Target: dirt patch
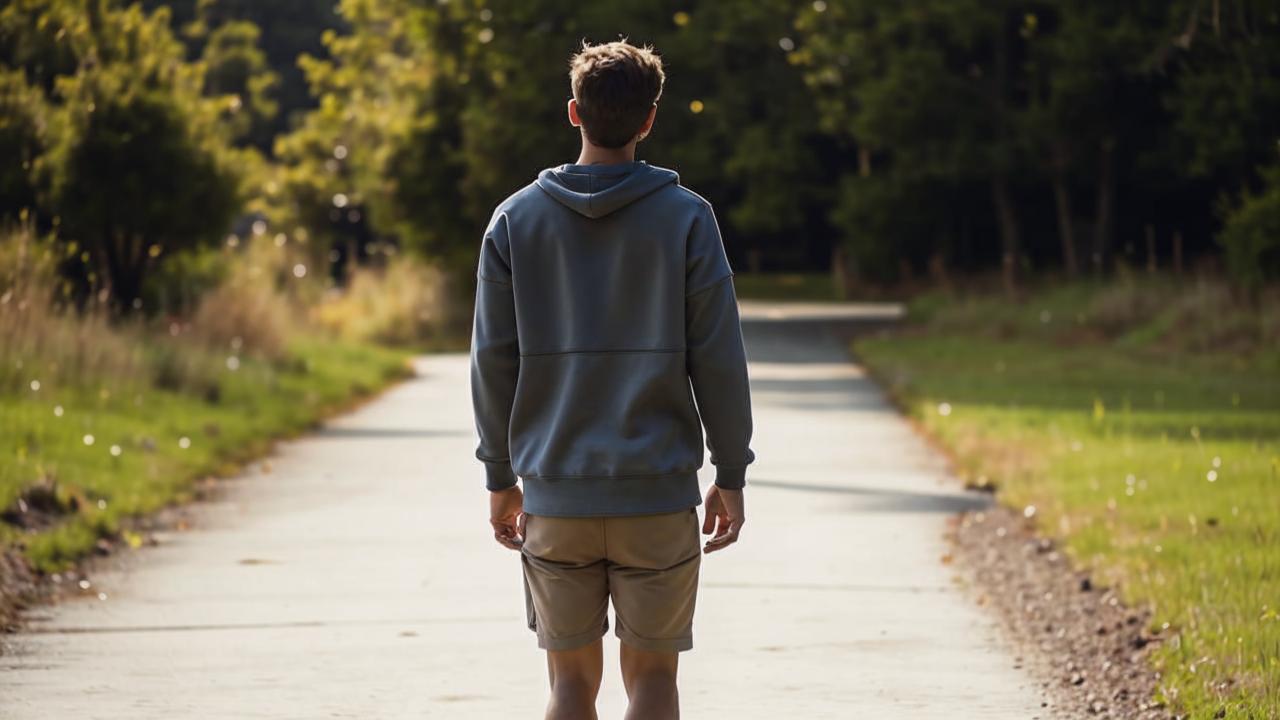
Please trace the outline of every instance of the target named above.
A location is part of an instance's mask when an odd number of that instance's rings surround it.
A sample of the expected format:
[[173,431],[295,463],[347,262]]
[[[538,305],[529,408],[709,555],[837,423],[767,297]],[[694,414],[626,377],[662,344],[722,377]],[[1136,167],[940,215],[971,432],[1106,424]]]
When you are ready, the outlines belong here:
[[[91,554],[78,560],[73,567],[50,575],[34,569],[16,548],[0,548],[0,658],[10,651],[2,635],[21,632],[24,613],[43,604],[97,597],[99,590],[90,579],[104,568],[117,565],[136,548],[158,545],[164,533],[187,531],[193,525],[199,505],[187,504],[166,507],[149,516],[124,520],[121,532],[98,540]],[[24,495],[25,507],[17,517],[21,522],[8,518],[0,520],[21,528],[37,530],[57,522],[65,506],[51,506],[41,500],[42,494]],[[198,501],[215,499],[222,490],[222,483],[215,477],[209,476],[195,482],[191,499]]]
[[1122,720],[1164,720],[1176,717],[1153,699],[1160,678],[1147,657],[1163,638],[1150,632],[1149,612],[1126,607],[1112,590],[1095,586],[1089,575],[1077,571],[1051,540],[1038,537],[1020,514],[999,506],[965,514],[952,521],[951,533],[955,548],[955,566],[979,604],[992,608],[999,617],[1022,661],[1054,699],[1059,713],[1066,717],[1095,717]]
[[0,550],[0,631],[8,632],[15,629],[20,611],[41,597],[40,583],[24,559],[16,552],[9,550]]
[[57,524],[64,517],[77,511],[80,505],[80,501],[77,495],[65,492],[53,479],[46,478],[27,488],[8,508],[0,509],[0,521],[21,530],[36,530],[49,528]]

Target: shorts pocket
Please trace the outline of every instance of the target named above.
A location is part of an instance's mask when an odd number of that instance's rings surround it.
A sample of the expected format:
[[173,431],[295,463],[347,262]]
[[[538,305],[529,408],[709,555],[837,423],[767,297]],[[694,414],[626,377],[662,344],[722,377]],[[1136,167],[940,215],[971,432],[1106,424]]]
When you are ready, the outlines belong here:
[[[526,610],[526,620],[528,628],[536,632],[537,626],[536,612],[531,590],[528,580],[527,570],[522,567],[522,577]],[[527,562],[523,556],[521,559],[523,565]]]

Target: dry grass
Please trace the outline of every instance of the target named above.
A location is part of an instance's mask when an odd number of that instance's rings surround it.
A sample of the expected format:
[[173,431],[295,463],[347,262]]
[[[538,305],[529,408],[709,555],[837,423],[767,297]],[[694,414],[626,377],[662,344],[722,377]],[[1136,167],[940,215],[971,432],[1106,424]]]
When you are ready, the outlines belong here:
[[54,270],[56,259],[51,245],[37,243],[28,229],[23,228],[0,240],[0,267],[5,268],[0,280],[0,392],[14,392],[40,383],[78,381],[99,377],[132,378],[140,375],[146,363],[133,336],[134,328],[121,329],[113,327],[104,304],[94,303],[80,313],[59,302],[59,285]]
[[324,301],[314,307],[311,314],[314,322],[345,340],[368,341],[400,346],[416,345],[439,340],[445,332],[449,319],[449,288],[445,274],[435,267],[401,256],[395,258],[382,268],[359,268],[346,290],[333,290]]
[[996,301],[979,293],[930,293],[911,301],[912,319],[928,322],[930,332],[963,333],[972,336],[999,340],[1030,339],[1066,347],[1115,344],[1132,349],[1146,349],[1156,353],[1214,354],[1228,352],[1250,355],[1280,347],[1280,288],[1266,288],[1252,295],[1235,290],[1223,279],[1211,276],[1195,278],[1128,275],[1106,283],[1082,282],[1051,286],[1018,303]]

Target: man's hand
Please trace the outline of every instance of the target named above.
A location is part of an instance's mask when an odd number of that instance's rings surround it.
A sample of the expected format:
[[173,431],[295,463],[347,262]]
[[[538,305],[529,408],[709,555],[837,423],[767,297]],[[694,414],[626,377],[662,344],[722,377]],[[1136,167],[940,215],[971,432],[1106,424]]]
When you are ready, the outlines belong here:
[[703,553],[710,553],[724,548],[736,542],[745,520],[743,491],[723,489],[713,484],[705,497],[705,518],[702,528],[703,534],[714,534],[704,545]]
[[490,522],[493,529],[495,538],[502,546],[515,550],[520,550],[523,542],[525,519],[523,511],[523,494],[518,485],[505,490],[490,493]]

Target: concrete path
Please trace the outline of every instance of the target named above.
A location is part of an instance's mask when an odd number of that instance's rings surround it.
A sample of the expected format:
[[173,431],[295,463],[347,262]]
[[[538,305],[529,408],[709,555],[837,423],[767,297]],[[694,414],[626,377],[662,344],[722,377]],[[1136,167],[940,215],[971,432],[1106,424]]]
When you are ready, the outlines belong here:
[[[28,632],[8,639],[0,664],[0,718],[69,718],[539,718],[546,694],[543,659],[525,627],[518,557],[491,540],[470,412],[465,356],[422,357],[418,377],[311,436],[282,446],[266,467],[255,466],[200,512],[195,530],[167,534],[158,548],[129,553],[121,568],[95,576],[92,589],[107,598],[78,600],[33,613]],[[958,589],[942,561],[945,517],[983,502],[948,481],[943,464],[890,408],[845,352],[843,329],[885,316],[875,307],[743,305],[752,369],[758,462],[749,471],[748,522],[739,546],[705,558],[693,651],[681,658],[687,718],[1032,718],[1044,715],[1039,692],[1000,645],[995,627]],[[625,698],[611,662],[601,702],[601,718],[621,718]],[[608,636],[606,657],[616,657],[616,639]]]

